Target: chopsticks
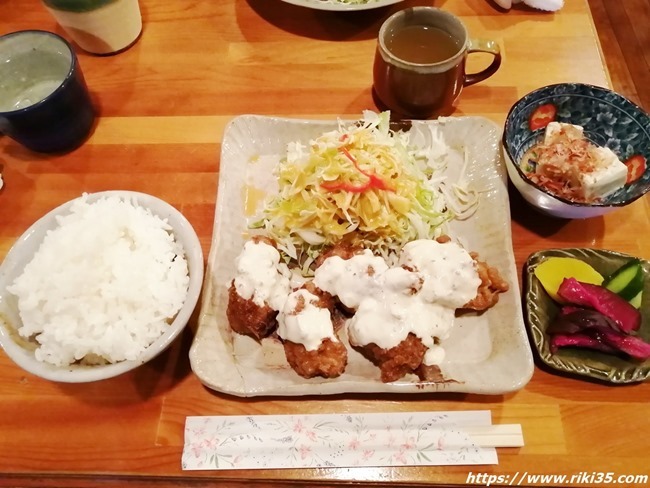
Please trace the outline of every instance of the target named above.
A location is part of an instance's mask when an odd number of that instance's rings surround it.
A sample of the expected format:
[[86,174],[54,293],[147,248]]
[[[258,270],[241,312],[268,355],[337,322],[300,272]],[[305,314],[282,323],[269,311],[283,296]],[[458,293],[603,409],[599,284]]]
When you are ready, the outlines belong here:
[[517,424],[493,424],[495,425],[471,426],[462,427],[462,431],[469,435],[473,443],[477,446],[486,448],[491,447],[520,447],[524,446],[524,440],[521,425]]
[[521,424],[491,424],[490,411],[453,411],[431,412],[417,412],[224,416],[186,417],[183,470],[219,469],[296,468],[322,466],[336,467],[365,466],[443,465],[481,465],[498,463],[496,448],[520,447],[524,445]]

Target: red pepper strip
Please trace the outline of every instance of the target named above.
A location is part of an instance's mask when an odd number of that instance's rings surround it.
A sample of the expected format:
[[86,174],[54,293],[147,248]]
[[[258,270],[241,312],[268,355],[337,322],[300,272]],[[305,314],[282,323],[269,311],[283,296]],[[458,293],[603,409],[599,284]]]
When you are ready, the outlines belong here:
[[320,185],[323,188],[329,191],[333,191],[344,190],[351,193],[361,193],[365,191],[370,188],[370,180],[364,184],[358,185],[354,185],[349,183],[345,183],[337,181],[325,182]]
[[624,164],[628,167],[628,174],[626,184],[630,184],[636,181],[642,177],[646,170],[646,161],[644,156],[640,154],[637,154],[627,159]]
[[365,172],[360,168],[356,159],[351,154],[346,147],[338,148],[354,165],[357,170],[369,179],[365,184],[355,185],[348,183],[343,183],[335,181],[322,183],[321,186],[327,190],[331,191],[344,190],[353,193],[360,193],[372,188],[390,191],[395,191],[386,182],[372,173]]
[[390,191],[394,191],[394,189],[387,185],[385,181],[378,177],[374,174],[363,171],[359,166],[357,161],[351,154],[347,148],[341,147],[340,149],[353,163],[356,169],[360,172],[365,176],[369,178],[369,184],[370,188],[375,188]]
[[554,121],[557,113],[557,109],[554,104],[549,103],[537,107],[531,115],[529,119],[529,127],[531,131],[534,131],[546,127],[550,122]]

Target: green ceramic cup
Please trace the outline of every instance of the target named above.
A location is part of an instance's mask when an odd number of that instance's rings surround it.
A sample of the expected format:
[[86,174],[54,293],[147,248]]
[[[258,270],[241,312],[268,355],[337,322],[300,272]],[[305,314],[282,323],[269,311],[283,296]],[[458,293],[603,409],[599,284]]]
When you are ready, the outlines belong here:
[[101,55],[112,54],[125,50],[137,41],[142,31],[142,20],[138,0],[43,0],[44,5],[65,31],[79,47],[88,52]]

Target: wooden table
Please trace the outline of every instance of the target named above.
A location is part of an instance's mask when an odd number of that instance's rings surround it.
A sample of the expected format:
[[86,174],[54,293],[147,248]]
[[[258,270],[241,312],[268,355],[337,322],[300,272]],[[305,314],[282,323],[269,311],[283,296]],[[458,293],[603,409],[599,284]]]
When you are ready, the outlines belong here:
[[[616,387],[559,376],[536,367],[531,383],[516,393],[494,396],[447,394],[240,399],[205,389],[189,367],[188,352],[196,325],[196,316],[182,337],[157,360],[121,377],[93,384],[55,384],[25,373],[0,352],[0,486],[45,486],[248,486],[264,482],[279,486],[291,482],[312,482],[318,486],[355,481],[376,485],[392,483],[448,485],[466,484],[469,472],[496,474],[571,474],[583,472],[611,472],[615,475],[649,475],[650,383]],[[31,153],[5,137],[0,139],[0,160],[6,185],[0,193],[0,258],[28,226],[53,207],[86,192],[123,188],[150,193],[175,205],[187,216],[199,235],[206,259],[210,250],[219,168],[220,141],[225,124],[235,115],[249,113],[311,117],[358,116],[363,109],[375,109],[371,94],[371,68],[378,26],[391,12],[408,5],[433,3],[409,1],[383,9],[349,13],[329,13],[297,7],[275,0],[141,0],[145,26],[141,40],[128,51],[105,58],[80,53],[80,62],[101,115],[92,137],[83,147],[67,155],[51,157]],[[498,466],[454,467],[185,472],[180,469],[184,422],[187,415],[315,413],[463,410],[490,409],[495,423],[521,423],[527,445],[518,449],[500,449]],[[609,82],[586,0],[572,0],[556,15],[521,9],[501,13],[486,0],[442,0],[434,3],[463,17],[473,35],[496,39],[503,48],[504,62],[496,76],[464,92],[455,115],[482,115],[502,124],[511,103],[531,89],[554,82],[575,81],[607,86]],[[609,216],[583,221],[560,222],[533,214],[515,194],[511,196],[514,249],[519,269],[530,253],[544,248],[582,246],[605,248],[649,258],[650,203],[647,197]],[[9,0],[0,0],[1,33],[31,28],[62,32],[37,0],[21,0],[19,9]],[[471,62],[477,69],[484,59]]]

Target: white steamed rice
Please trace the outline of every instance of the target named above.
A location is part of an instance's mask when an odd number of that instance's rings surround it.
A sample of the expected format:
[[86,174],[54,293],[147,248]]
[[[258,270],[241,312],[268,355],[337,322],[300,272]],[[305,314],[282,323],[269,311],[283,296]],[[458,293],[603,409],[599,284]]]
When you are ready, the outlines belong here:
[[175,240],[169,224],[134,202],[117,197],[104,197],[92,203],[87,203],[87,194],[73,201],[69,214],[57,217],[58,227],[48,232],[35,255],[8,290],[17,297],[19,313],[23,324],[17,329],[20,336],[37,340],[35,353],[37,360],[61,366],[78,362],[116,362],[135,359],[164,332],[185,301],[189,284],[188,266],[182,245]]

